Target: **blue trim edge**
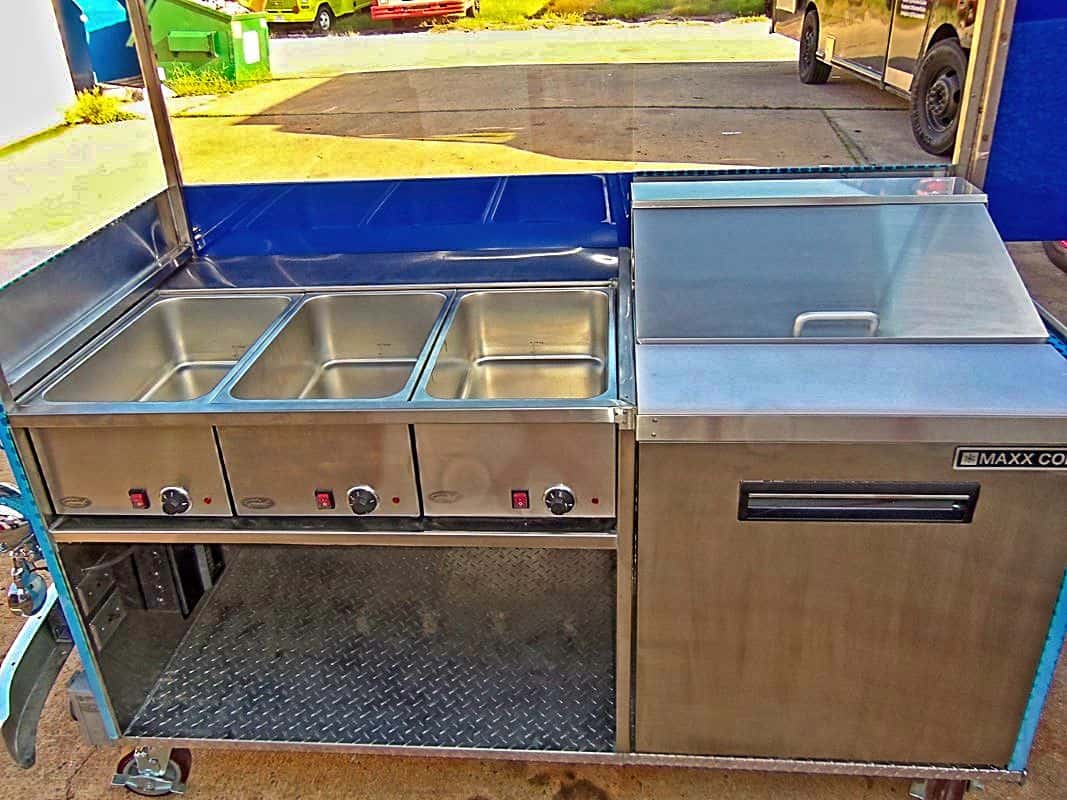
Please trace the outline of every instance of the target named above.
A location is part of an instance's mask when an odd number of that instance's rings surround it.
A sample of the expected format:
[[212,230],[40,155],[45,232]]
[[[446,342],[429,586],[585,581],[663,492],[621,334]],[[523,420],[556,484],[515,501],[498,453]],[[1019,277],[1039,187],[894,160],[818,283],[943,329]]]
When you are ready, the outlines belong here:
[[1049,339],[1050,344],[1065,358],[1067,358],[1067,339],[1062,338],[1058,332],[1049,325],[1050,338]]
[[57,551],[48,534],[46,525],[34,499],[27,475],[13,440],[6,413],[0,408],[0,445],[5,455],[21,494],[16,509],[25,517],[39,545],[59,599],[60,604],[94,699],[99,709],[107,736],[114,740],[120,737],[87,634],[81,623],[66,576],[62,571]]
[[1056,667],[1067,633],[1067,571],[1065,573],[1050,623],[1048,632],[1035,675],[1034,681],[1008,768],[1014,771],[1023,771],[1027,764],[1042,711],[1048,695]]

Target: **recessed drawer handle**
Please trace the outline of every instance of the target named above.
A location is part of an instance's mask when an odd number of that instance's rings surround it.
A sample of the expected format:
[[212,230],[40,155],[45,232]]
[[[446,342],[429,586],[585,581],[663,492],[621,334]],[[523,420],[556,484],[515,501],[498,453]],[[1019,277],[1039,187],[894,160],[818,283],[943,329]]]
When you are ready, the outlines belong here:
[[866,521],[927,522],[971,522],[978,496],[978,484],[961,484],[948,487],[931,486],[925,491],[920,488],[902,487],[900,491],[879,491],[860,484],[828,484],[823,488],[771,482],[743,482],[741,486],[738,519],[755,521],[785,521],[862,522]]

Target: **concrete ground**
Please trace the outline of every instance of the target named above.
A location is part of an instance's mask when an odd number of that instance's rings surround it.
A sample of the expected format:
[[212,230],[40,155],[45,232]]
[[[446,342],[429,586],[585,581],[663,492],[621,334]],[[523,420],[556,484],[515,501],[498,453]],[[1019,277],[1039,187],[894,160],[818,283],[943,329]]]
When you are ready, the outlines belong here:
[[[789,166],[822,164],[925,163],[936,161],[913,144],[904,101],[839,73],[824,87],[803,86],[795,76],[796,42],[767,34],[764,23],[650,23],[637,25],[580,26],[555,30],[419,33],[272,40],[273,67],[281,78],[219,98],[174,98],[170,104],[186,182],[190,183],[611,170],[645,167]],[[80,238],[161,188],[163,177],[150,121],[70,128],[0,154],[0,181],[10,189],[0,196],[0,281]]]
[[564,171],[686,165],[695,167],[929,163],[937,160],[919,149],[911,136],[906,106],[901,100],[853,78],[839,76],[823,87],[802,86],[796,79],[794,65],[781,62],[742,63],[529,65],[401,71],[276,80],[192,107],[173,119],[184,168],[189,181],[291,180],[304,177],[351,177]]
[[101,126],[84,126],[62,129],[0,154],[0,185],[6,188],[0,195],[0,284],[59,249],[77,241],[160,190],[166,184],[153,129],[147,119]]
[[[735,800],[906,800],[908,783],[900,780],[786,775],[646,767],[548,766],[515,762],[301,753],[282,751],[257,752],[195,749],[189,797],[195,800],[280,800],[287,797],[308,800],[401,800],[408,797],[447,800],[701,800],[720,797]],[[68,716],[63,686],[76,665],[73,657],[47,703],[38,734],[38,762],[31,770],[22,771],[0,756],[0,800],[84,800],[122,796],[107,786],[113,767],[124,752],[121,748],[91,749],[80,740],[76,724]],[[992,800],[1062,800],[1067,794],[1067,662],[1062,657],[1031,756],[1029,779],[1022,785],[989,782],[977,797]],[[1036,300],[1067,320],[1067,276],[1047,262],[1039,244],[1012,245],[1011,252]],[[0,614],[0,648],[6,649],[19,629],[21,619]],[[10,479],[0,463],[0,480]]]
[[769,35],[769,21],[713,23],[709,22],[660,20],[654,22],[567,26],[552,29],[459,31],[419,30],[349,36],[272,38],[270,52],[272,73],[277,77],[319,75],[421,68],[515,64],[708,62],[737,61],[796,61],[796,42],[783,36]]

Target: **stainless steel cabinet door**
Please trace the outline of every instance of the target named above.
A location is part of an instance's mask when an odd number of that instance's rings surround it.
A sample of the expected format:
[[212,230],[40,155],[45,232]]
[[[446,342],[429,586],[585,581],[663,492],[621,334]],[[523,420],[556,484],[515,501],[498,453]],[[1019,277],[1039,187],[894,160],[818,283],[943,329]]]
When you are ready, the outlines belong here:
[[[954,471],[952,445],[710,444],[640,444],[638,458],[638,604],[636,639],[636,749],[648,752],[1006,766],[1012,750],[1067,561],[1067,473]],[[741,481],[976,481],[982,485],[971,523],[741,521],[739,506]]]

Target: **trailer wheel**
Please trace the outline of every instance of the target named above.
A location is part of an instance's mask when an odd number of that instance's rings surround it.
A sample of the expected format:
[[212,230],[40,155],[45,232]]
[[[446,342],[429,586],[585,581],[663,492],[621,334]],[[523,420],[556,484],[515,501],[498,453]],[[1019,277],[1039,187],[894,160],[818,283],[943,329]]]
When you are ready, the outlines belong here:
[[1053,264],[1063,270],[1067,272],[1067,240],[1058,240],[1056,241],[1048,241],[1044,243],[1044,248],[1048,257]]
[[818,14],[814,9],[810,9],[805,15],[800,38],[798,65],[798,71],[801,82],[805,84],[825,84],[831,75],[831,66],[819,60],[817,54],[819,39],[819,21]]
[[320,35],[324,35],[328,33],[332,30],[335,20],[332,10],[326,5],[322,5],[317,9],[315,18],[312,24],[312,33]]
[[912,86],[910,100],[911,109],[910,118],[915,139],[922,149],[934,155],[946,155],[952,151],[955,144],[967,65],[966,55],[956,40],[946,39],[934,45],[920,63]]

